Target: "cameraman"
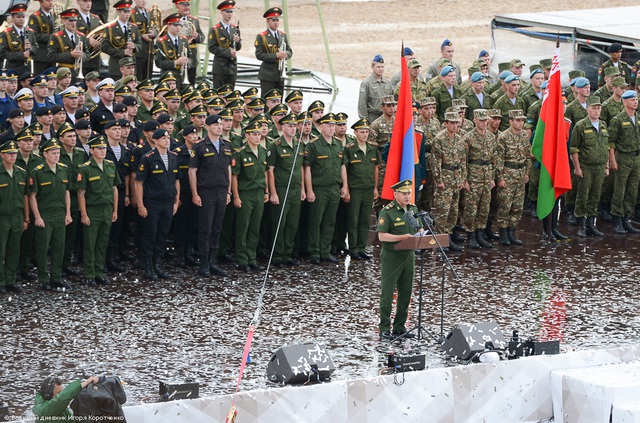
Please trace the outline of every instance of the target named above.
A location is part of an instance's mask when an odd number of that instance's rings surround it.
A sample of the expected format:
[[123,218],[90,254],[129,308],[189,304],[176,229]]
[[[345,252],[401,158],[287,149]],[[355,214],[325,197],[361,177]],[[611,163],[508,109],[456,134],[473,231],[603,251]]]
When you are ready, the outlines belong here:
[[47,417],[64,417],[64,419],[56,419],[56,421],[70,422],[73,421],[73,413],[68,407],[69,403],[74,399],[79,392],[91,383],[96,384],[100,381],[97,376],[92,376],[84,381],[76,380],[63,388],[62,383],[62,379],[58,377],[50,376],[41,383],[40,391],[36,395],[35,404],[32,410],[37,417],[35,422],[41,422],[51,420],[42,418]]

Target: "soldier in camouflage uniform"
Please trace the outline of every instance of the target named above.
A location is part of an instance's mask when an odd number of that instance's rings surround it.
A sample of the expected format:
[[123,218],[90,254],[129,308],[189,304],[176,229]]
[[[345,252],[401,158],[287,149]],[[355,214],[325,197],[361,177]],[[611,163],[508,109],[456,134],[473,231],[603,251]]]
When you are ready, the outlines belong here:
[[[433,214],[437,231],[444,234],[451,234],[457,222],[460,190],[464,188],[468,190],[468,185],[465,179],[467,174],[466,165],[466,149],[461,136],[457,133],[460,122],[460,116],[456,113],[447,112],[445,116],[445,130],[441,132],[435,137],[431,155],[431,167],[437,187],[434,197],[435,210]],[[450,240],[450,249],[454,251],[461,251],[464,247]]]
[[486,130],[489,117],[486,109],[475,109],[474,114],[475,129],[466,134],[462,140],[466,148],[467,168],[466,180],[469,186],[469,192],[465,193],[463,203],[463,212],[461,221],[467,232],[467,240],[469,248],[491,248],[492,244],[486,239],[484,231],[488,217],[491,198],[491,190],[495,184],[494,180],[497,151],[497,141],[493,134]]
[[628,64],[620,59],[621,59],[623,49],[621,44],[617,43],[613,43],[608,47],[607,51],[610,55],[610,59],[604,62],[598,69],[598,86],[600,87],[604,85],[604,81],[605,69],[609,67],[617,67],[621,75],[629,85],[633,81],[630,81],[630,68]]
[[593,95],[598,96],[601,100],[603,102],[613,95],[613,87],[612,82],[616,77],[620,77],[620,73],[617,67],[609,67],[604,70],[604,78],[605,84],[594,92]]
[[498,136],[496,178],[498,182],[498,218],[497,223],[500,230],[500,243],[505,246],[514,245],[522,245],[522,241],[517,238],[515,231],[521,219],[525,190],[525,186],[528,181],[529,169],[531,165],[531,147],[527,133],[523,129],[525,117],[523,110],[510,110],[509,115],[510,127]]
[[430,79],[426,83],[426,90],[428,95],[435,91],[435,89],[439,88],[443,86],[442,76],[440,76],[440,73],[443,68],[448,65],[451,65],[451,61],[448,59],[441,59],[437,61],[438,72],[436,76]]
[[[498,240],[499,238],[498,234],[492,231],[493,222],[497,221],[498,200],[497,199],[497,186],[494,186],[491,192],[491,198],[489,215],[485,229],[485,237],[489,240]],[[502,116],[500,110],[496,109],[489,109],[487,113],[490,119],[489,119],[487,127],[487,132],[490,132],[497,139],[500,133],[499,128]],[[495,178],[494,183],[495,185]]]
[[587,234],[600,237],[605,235],[596,229],[595,222],[600,196],[600,192],[605,175],[608,171],[608,134],[606,122],[599,120],[602,105],[598,96],[590,96],[587,100],[587,109],[588,117],[577,122],[574,126],[572,133],[570,153],[574,166],[574,173],[577,177],[575,213],[579,225],[578,236],[584,238]]
[[637,197],[640,178],[640,116],[637,112],[638,102],[638,94],[634,91],[628,89],[622,96],[625,109],[611,120],[609,128],[609,153],[610,167],[614,174],[614,180],[611,213],[614,218],[614,230],[617,234],[634,233],[639,233],[640,231],[629,223],[629,217],[633,212]]
[[435,181],[430,166],[430,155],[435,137],[442,129],[439,120],[435,117],[436,105],[434,97],[426,97],[420,102],[419,115],[416,125],[416,129],[422,132],[424,135],[423,139],[425,144],[425,162],[427,167],[426,171],[425,180],[422,190],[420,192],[417,205],[420,210],[430,211],[433,201],[433,197],[435,190]]
[[[380,153],[390,141],[395,120],[396,101],[390,95],[382,99],[382,107],[383,115],[371,123],[369,134],[369,142],[378,147]],[[379,174],[378,190],[381,192],[386,168],[386,163],[382,162],[380,167]],[[387,201],[382,199],[380,196],[374,202],[374,211],[379,212]]]
[[[407,65],[409,70],[409,74],[411,89],[412,97],[413,101],[419,101],[427,96],[426,89],[426,83],[419,79],[420,70],[421,66],[417,60],[414,59],[409,61]],[[400,81],[395,85],[394,92],[394,98],[398,98],[400,87]]]

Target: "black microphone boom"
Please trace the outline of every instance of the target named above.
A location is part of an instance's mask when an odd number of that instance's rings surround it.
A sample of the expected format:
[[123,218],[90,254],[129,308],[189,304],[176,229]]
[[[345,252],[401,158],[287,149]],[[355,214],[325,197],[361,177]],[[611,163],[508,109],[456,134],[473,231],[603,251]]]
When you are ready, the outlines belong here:
[[404,218],[408,225],[412,228],[415,233],[416,230],[417,232],[420,227],[419,223],[414,216],[414,214],[410,211],[406,211],[404,214]]

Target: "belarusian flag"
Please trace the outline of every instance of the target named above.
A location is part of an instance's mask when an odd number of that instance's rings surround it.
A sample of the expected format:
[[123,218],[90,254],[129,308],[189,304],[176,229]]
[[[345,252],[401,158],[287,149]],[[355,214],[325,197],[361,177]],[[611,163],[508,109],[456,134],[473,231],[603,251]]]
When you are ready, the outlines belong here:
[[557,43],[547,87],[544,93],[540,113],[532,146],[532,152],[541,165],[538,193],[537,210],[540,221],[550,214],[557,198],[572,188],[569,164],[566,127],[564,121],[561,79],[559,63],[559,45]]

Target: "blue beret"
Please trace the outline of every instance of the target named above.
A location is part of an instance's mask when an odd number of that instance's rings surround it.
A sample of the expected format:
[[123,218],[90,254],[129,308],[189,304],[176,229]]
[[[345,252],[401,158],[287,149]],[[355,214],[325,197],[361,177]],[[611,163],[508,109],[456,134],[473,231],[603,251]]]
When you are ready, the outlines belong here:
[[621,97],[624,99],[637,98],[637,92],[633,90],[628,90],[624,92]]
[[478,57],[479,58],[489,57],[489,53],[485,50],[481,50]]
[[409,47],[404,47],[403,52],[404,55],[412,55],[414,54],[413,50]]
[[384,60],[382,56],[378,54],[374,56],[373,61],[375,63],[384,63]]
[[507,78],[508,76],[513,75],[513,72],[512,72],[508,70],[503,70],[499,75],[499,79],[503,80]]
[[441,47],[451,46],[453,45],[451,41],[448,39],[446,39],[442,42]]
[[440,75],[444,77],[445,76],[454,71],[455,71],[455,68],[453,66],[447,65],[441,70]]
[[531,71],[530,76],[531,77],[539,73],[542,74],[544,73],[543,69],[539,68],[538,68]]
[[575,86],[578,88],[582,88],[590,86],[590,83],[588,79],[584,77],[580,77],[575,79]]
[[546,80],[542,83],[541,87],[542,89],[546,89],[548,85],[548,81]]
[[515,81],[519,81],[520,78],[517,75],[514,74],[507,76],[504,81],[506,82],[504,83],[509,83]]
[[471,82],[478,82],[485,79],[485,75],[480,72],[474,72],[471,77]]
[[569,84],[570,87],[575,85],[576,82],[578,78],[574,78],[576,79],[572,79]]

